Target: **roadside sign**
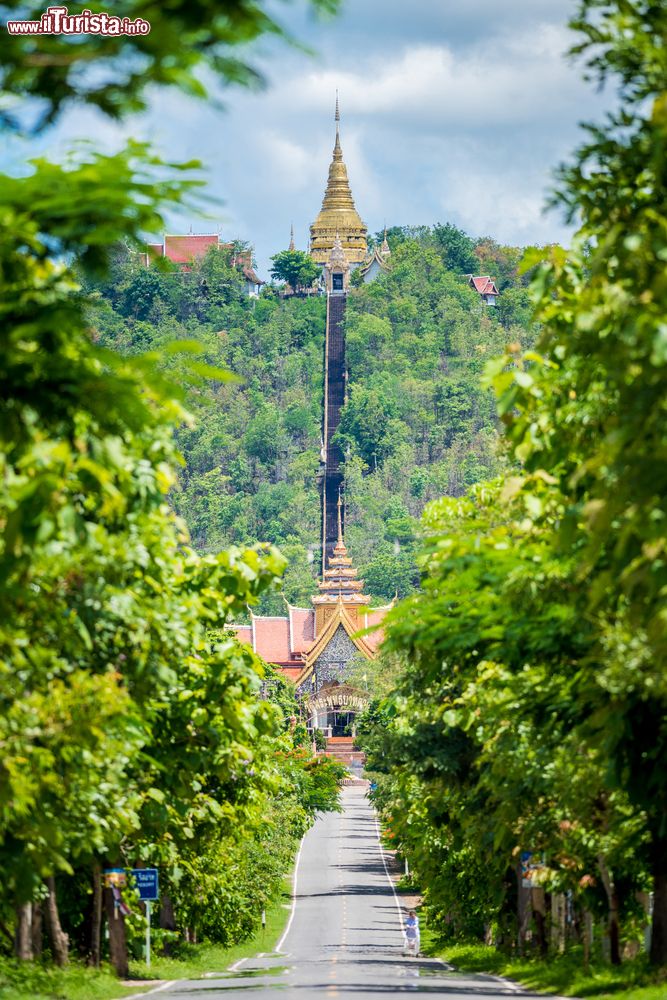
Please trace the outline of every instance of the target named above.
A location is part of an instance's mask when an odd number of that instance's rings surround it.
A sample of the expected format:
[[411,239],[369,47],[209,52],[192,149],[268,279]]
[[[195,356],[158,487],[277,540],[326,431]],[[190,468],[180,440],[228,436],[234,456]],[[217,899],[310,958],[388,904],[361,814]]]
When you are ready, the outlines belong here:
[[145,903],[146,917],[145,959],[148,969],[151,964],[151,902],[159,900],[158,870],[154,868],[143,868],[141,869],[132,869],[132,874],[141,900]]
[[159,899],[158,870],[155,868],[144,868],[140,869],[132,869],[132,874],[134,878],[136,887],[142,901],[155,901]]

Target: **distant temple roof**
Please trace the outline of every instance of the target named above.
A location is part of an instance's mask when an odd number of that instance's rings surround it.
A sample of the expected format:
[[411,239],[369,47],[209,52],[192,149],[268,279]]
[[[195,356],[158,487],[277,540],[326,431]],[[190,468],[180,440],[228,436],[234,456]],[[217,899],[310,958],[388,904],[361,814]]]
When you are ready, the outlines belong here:
[[[163,255],[175,263],[182,264],[187,264],[204,256],[211,246],[221,246],[219,234],[209,234],[199,235],[189,234],[187,235],[165,235]],[[233,248],[233,244],[223,245],[230,249]]]
[[470,285],[481,295],[498,295],[499,293],[494,280],[489,276],[475,276],[471,274],[466,275],[466,276]]
[[386,271],[390,264],[391,251],[387,239],[385,227],[384,238],[379,250],[377,244],[360,266],[361,273],[365,276],[371,272],[374,264],[376,267],[376,271]]
[[174,263],[186,267],[194,261],[202,259],[212,246],[231,253],[231,264],[239,270],[250,284],[259,285],[265,284],[255,271],[252,264],[252,250],[235,250],[234,242],[224,242],[220,240],[219,234],[190,234],[184,235],[165,234],[164,243],[148,243],[144,262],[148,266],[151,257],[166,257]]

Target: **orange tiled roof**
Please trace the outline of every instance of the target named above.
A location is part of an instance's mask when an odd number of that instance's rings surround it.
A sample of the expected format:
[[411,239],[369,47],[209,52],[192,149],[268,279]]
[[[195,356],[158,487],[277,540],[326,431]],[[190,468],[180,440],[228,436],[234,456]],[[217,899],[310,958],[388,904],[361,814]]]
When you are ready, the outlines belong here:
[[278,670],[280,675],[293,682],[297,681],[303,669],[303,663],[295,667],[279,667]]
[[265,617],[252,615],[252,644],[256,653],[268,662],[276,664],[289,664],[290,660],[289,627],[289,619],[285,617]]
[[175,263],[190,263],[194,259],[203,257],[211,246],[218,246],[219,238],[217,234],[196,235],[190,234],[185,236],[173,235],[165,235],[164,248],[164,255]]
[[306,651],[314,641],[315,614],[314,609],[305,609],[289,606],[289,613],[290,637],[290,652],[295,653],[302,653]]
[[[375,625],[380,625],[384,619],[389,609],[385,607],[371,609],[364,615],[365,627],[369,628]],[[384,632],[381,628],[377,628],[364,636],[367,643],[375,650],[379,648],[384,638]]]
[[478,293],[484,295],[492,294],[496,295],[499,294],[494,281],[490,276],[478,276],[468,275],[469,281]]
[[232,625],[228,628],[235,633],[237,639],[242,642],[252,645],[252,627],[243,625]]
[[[252,625],[230,625],[239,641],[246,642],[264,660],[277,666],[285,677],[296,680],[303,671],[308,652],[316,645],[315,632],[315,610],[288,606],[288,616],[252,616]],[[391,605],[383,607],[369,609],[363,613],[359,625],[359,630],[381,625]],[[374,652],[378,650],[384,638],[382,627],[363,635],[363,642]]]

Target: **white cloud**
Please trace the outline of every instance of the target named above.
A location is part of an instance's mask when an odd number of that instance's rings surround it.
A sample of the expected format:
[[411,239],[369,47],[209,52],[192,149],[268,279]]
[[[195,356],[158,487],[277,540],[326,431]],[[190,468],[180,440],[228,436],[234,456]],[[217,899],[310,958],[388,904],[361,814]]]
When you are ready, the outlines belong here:
[[[146,137],[169,160],[201,159],[205,167],[211,214],[226,234],[255,242],[261,270],[266,273],[269,255],[286,246],[293,221],[297,243],[305,247],[309,225],[319,211],[333,144],[333,101],[336,88],[341,92],[343,148],[357,208],[372,231],[391,224],[417,224],[451,220],[476,235],[488,234],[507,242],[528,243],[564,239],[564,228],[556,215],[543,216],[542,208],[552,169],[575,143],[577,119],[596,117],[602,104],[563,57],[573,38],[563,26],[573,0],[507,0],[502,8],[492,0],[472,0],[456,5],[439,0],[349,0],[342,17],[307,33],[305,19],[292,27],[322,52],[317,61],[283,47],[263,63],[274,84],[262,94],[225,90],[226,113],[212,102],[195,102],[173,91],[157,91],[148,113],[118,127],[87,110],[74,112],[34,150],[42,152],[48,144],[60,150],[74,136],[87,135],[103,148],[118,148],[125,136]],[[185,213],[169,218],[170,229],[211,227]],[[299,16],[299,3],[289,9]]]
[[500,35],[491,40],[486,38],[460,52],[445,44],[419,44],[406,47],[390,61],[372,54],[362,67],[353,70],[327,69],[306,71],[281,82],[273,91],[273,99],[284,108],[288,103],[300,110],[331,115],[332,95],[336,89],[340,90],[344,119],[347,114],[395,119],[412,127],[445,127],[449,125],[508,126],[535,121],[538,115],[553,121],[555,114],[571,116],[573,100],[582,88],[563,57],[570,40],[568,33],[558,26],[544,24],[518,34]]

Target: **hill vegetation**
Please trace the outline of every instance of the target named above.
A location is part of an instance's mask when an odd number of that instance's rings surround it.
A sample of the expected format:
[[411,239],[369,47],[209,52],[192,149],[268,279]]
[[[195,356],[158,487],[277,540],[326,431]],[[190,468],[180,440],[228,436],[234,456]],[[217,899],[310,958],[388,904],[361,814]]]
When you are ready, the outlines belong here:
[[[406,595],[416,587],[415,536],[418,519],[427,501],[443,494],[459,496],[472,484],[502,469],[493,394],[479,383],[485,363],[512,341],[526,348],[533,338],[525,279],[516,277],[519,249],[499,246],[489,239],[476,243],[453,226],[388,230],[393,253],[391,270],[372,284],[358,288],[349,296],[347,320],[348,397],[339,433],[346,458],[347,538],[370,592],[379,600]],[[318,476],[321,444],[322,377],[325,301],[317,297],[283,297],[269,286],[258,300],[248,299],[227,254],[215,249],[189,269],[143,267],[134,256],[118,253],[109,280],[88,287],[99,299],[92,316],[97,342],[127,355],[164,353],[174,341],[195,341],[203,346],[205,363],[232,371],[239,380],[190,384],[175,354],[162,363],[164,372],[183,385],[193,420],[179,427],[176,438],[185,461],[171,502],[188,524],[196,549],[214,553],[229,544],[251,544],[260,539],[278,545],[288,560],[283,593],[292,603],[306,603],[313,592],[320,540]],[[463,278],[460,266],[487,264],[492,258],[504,289],[497,309],[486,306]],[[279,613],[283,605],[280,596],[266,594],[260,607]]]

